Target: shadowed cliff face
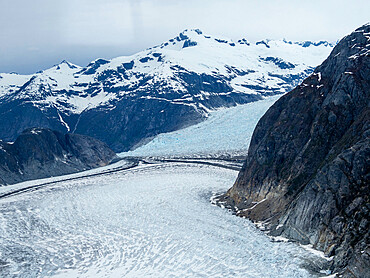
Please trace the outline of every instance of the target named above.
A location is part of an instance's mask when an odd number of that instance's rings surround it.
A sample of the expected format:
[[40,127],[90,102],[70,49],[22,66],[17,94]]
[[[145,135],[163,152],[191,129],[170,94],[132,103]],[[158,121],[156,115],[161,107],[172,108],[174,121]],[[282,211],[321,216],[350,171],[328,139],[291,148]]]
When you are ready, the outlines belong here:
[[60,175],[67,174],[97,167],[106,165],[114,159],[116,155],[107,145],[96,139],[86,136],[74,134],[64,134],[49,129],[33,128],[24,131],[12,144],[0,141],[0,185],[10,184],[28,180]]
[[344,272],[347,277],[370,277],[369,252],[369,195],[370,173],[369,169],[370,149],[370,24],[361,27],[341,40],[327,59],[303,83],[280,99],[266,112],[257,125],[252,138],[247,159],[234,185],[222,199],[231,207],[237,207],[237,214],[247,217],[255,221],[264,221],[273,235],[282,235],[304,243],[310,243],[330,256],[335,255],[333,262],[333,270]]

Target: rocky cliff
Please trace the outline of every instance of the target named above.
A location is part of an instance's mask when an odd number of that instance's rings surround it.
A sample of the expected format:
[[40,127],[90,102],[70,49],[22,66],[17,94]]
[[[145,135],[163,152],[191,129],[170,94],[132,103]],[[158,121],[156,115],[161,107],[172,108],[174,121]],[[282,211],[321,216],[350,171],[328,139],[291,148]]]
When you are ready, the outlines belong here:
[[48,129],[33,128],[25,130],[13,143],[7,143],[0,140],[0,185],[5,185],[33,179],[43,178],[72,173],[84,170],[106,165],[116,158],[116,154],[105,144],[100,141],[90,137],[76,134],[64,134]]
[[249,149],[247,159],[234,185],[220,200],[236,211],[238,215],[245,216],[254,221],[262,221],[273,235],[281,235],[305,244],[309,243],[329,256],[333,256],[331,270],[345,275],[342,277],[370,277],[369,244],[370,126],[370,24],[361,27],[341,40],[329,56],[303,83],[281,98],[269,109],[256,126]]

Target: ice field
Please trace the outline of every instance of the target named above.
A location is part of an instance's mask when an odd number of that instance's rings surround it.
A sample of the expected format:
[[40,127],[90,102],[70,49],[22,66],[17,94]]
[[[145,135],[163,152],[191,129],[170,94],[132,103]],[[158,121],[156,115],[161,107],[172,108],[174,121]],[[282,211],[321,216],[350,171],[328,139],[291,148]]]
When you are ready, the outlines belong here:
[[6,198],[0,199],[0,277],[136,277],[312,277],[302,265],[309,261],[320,259],[297,244],[282,242],[273,242],[249,221],[235,216],[226,210],[211,205],[209,200],[213,193],[226,191],[233,183],[237,175],[237,171],[203,165],[176,163],[163,163],[165,164],[142,165],[130,170],[90,177],[82,177],[76,180],[65,182],[61,181],[38,190]]
[[188,156],[205,155],[223,153],[236,154],[246,154],[253,131],[258,121],[268,109],[280,96],[273,96],[263,100],[225,109],[225,108],[212,112],[208,119],[198,124],[176,131],[157,135],[152,141],[132,151],[121,153],[120,156]]

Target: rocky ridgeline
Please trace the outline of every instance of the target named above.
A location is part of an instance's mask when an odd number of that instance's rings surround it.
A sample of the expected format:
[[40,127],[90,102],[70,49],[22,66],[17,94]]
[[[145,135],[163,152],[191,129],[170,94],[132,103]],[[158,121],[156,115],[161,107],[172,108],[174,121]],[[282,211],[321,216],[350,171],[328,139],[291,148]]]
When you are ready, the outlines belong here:
[[263,97],[287,92],[296,86],[313,71],[314,67],[323,61],[332,49],[332,45],[326,42],[313,43],[305,42],[300,44],[286,41],[265,41],[255,44],[248,43],[245,39],[237,42],[207,36],[199,30],[186,30],[174,38],[162,44],[130,56],[118,57],[111,60],[98,59],[83,67],[65,61],[49,69],[30,75],[8,74],[0,74],[0,140],[13,141],[24,129],[32,127],[44,127],[63,132],[77,133],[94,137],[106,143],[115,151],[126,151],[160,133],[176,130],[202,121],[209,115],[209,111],[222,107],[229,107],[262,99]]
[[7,143],[0,140],[0,185],[4,185],[11,184],[23,181],[72,173],[97,167],[106,165],[116,158],[116,154],[104,143],[91,137],[75,134],[65,134],[47,129],[36,128],[32,128],[24,131],[13,143]]
[[301,85],[282,97],[269,109],[256,126],[251,142],[247,159],[233,187],[223,196],[217,200],[230,208],[236,210],[237,214],[264,224],[272,235],[280,235],[305,244],[313,244],[314,248],[325,252],[326,256],[334,256],[331,262],[331,271],[344,275],[340,277],[370,277],[369,248],[369,240],[370,144],[370,24],[361,27],[340,41],[329,56]]

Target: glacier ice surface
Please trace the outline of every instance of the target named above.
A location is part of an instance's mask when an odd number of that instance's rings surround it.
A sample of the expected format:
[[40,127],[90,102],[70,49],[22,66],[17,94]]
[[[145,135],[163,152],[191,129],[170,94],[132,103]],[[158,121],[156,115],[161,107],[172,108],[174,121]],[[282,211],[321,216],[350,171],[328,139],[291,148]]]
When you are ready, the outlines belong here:
[[236,178],[237,171],[202,165],[174,163],[145,165],[126,171],[112,173],[91,177],[84,177],[71,181],[60,181],[47,187],[0,200],[0,277],[43,277],[47,276],[64,277],[285,277],[312,277],[301,265],[307,261],[317,257],[293,243],[273,242],[246,219],[236,217],[227,211],[211,205],[209,199],[213,194],[227,190]]
[[258,121],[273,103],[279,99],[281,95],[269,97],[262,100],[229,108],[225,108],[212,112],[207,120],[195,125],[179,130],[167,133],[163,133],[158,135],[150,142],[132,151],[120,153],[120,156],[164,156],[168,157],[173,156],[187,156],[206,155],[222,153],[235,154],[246,154],[253,131]]

